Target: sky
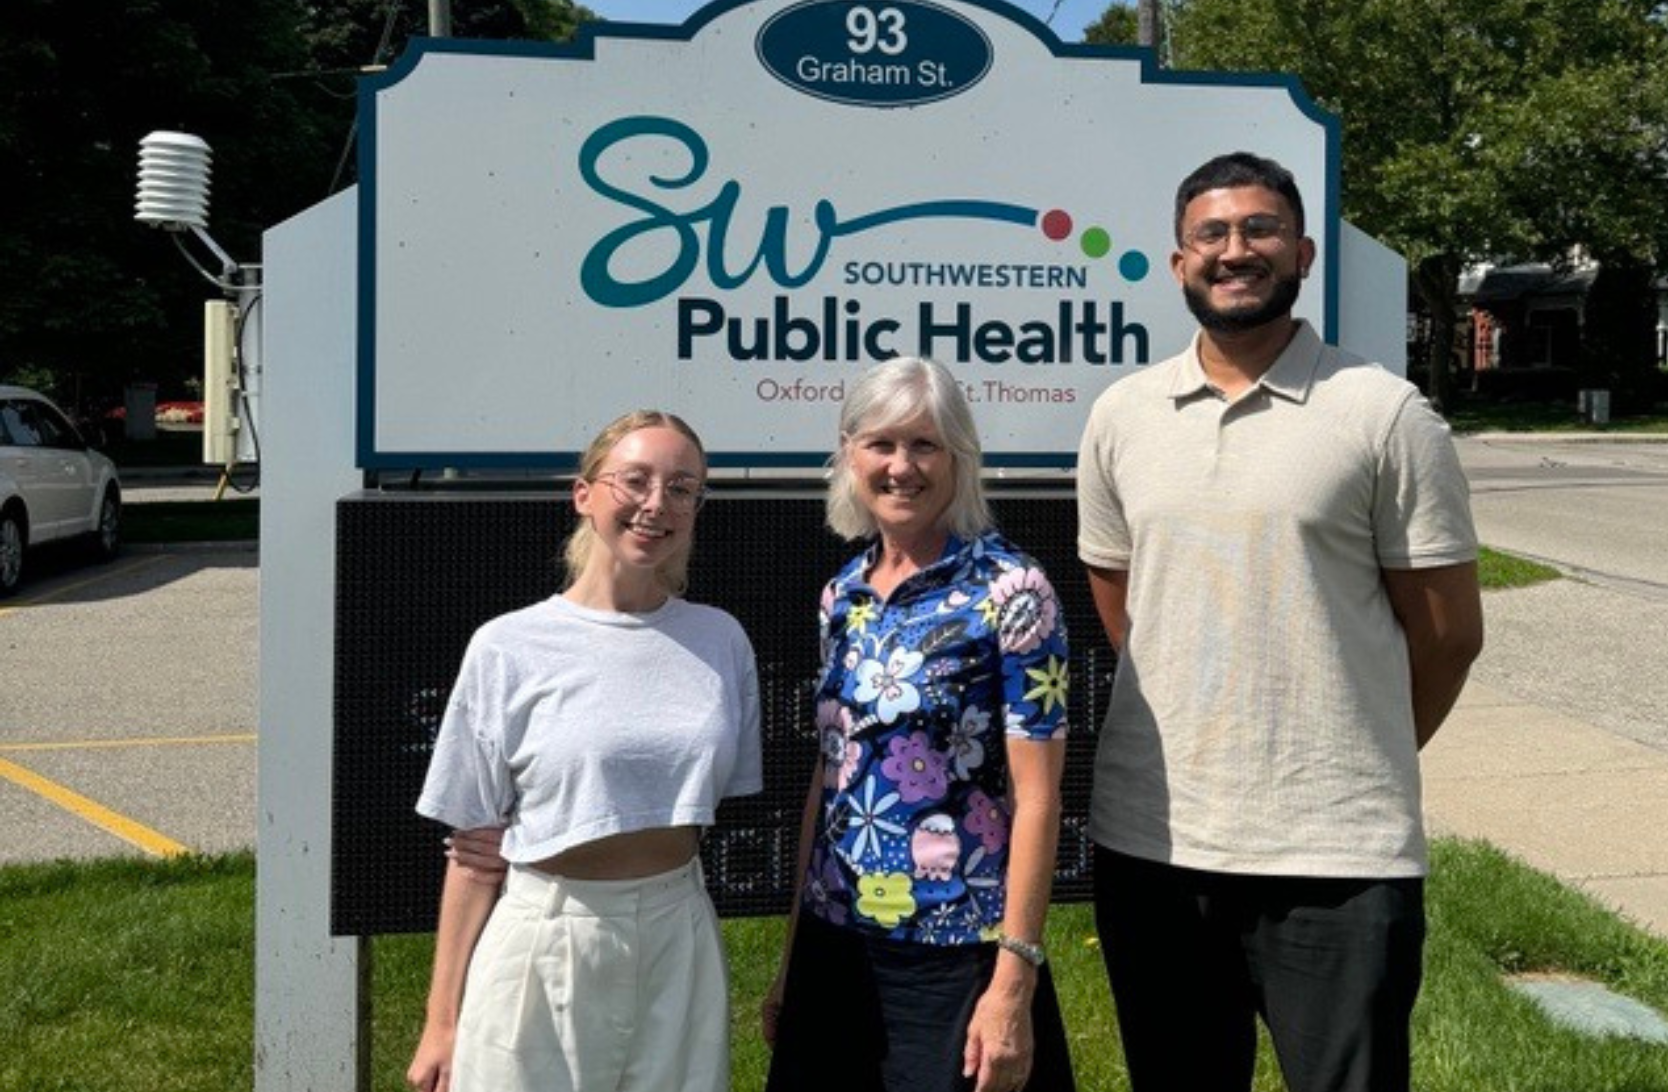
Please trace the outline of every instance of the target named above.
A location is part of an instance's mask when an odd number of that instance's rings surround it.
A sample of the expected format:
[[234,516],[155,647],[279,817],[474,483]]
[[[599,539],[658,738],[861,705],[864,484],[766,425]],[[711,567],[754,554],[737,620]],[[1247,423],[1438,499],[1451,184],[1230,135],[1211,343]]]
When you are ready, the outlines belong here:
[[[1111,0],[1015,0],[1015,5],[1048,24],[1063,41],[1081,41],[1084,27],[1095,22],[1106,9]],[[625,22],[679,23],[703,4],[704,0],[583,0],[585,6],[606,19]]]

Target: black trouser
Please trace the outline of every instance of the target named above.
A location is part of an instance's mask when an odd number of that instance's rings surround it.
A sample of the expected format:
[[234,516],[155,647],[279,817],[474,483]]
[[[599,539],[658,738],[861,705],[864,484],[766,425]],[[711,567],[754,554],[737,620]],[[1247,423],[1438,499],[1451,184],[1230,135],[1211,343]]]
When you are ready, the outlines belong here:
[[1290,1092],[1406,1092],[1409,1088],[1409,1021],[1421,980],[1424,934],[1423,881],[1251,876],[1194,871],[1095,848],[1096,917],[1134,1092],[1245,1092],[1251,1085],[1256,1046],[1255,1017],[1263,1016]]
[[[832,926],[804,911],[799,917],[766,1092],[812,1092],[832,1088],[845,1092],[964,1092],[974,1087],[973,1079],[961,1077],[967,1028],[975,1005],[994,973],[996,945],[937,946],[869,938],[851,929]],[[1035,1053],[1026,1092],[1072,1092],[1075,1088],[1064,1029],[1052,980],[1046,963],[1040,972],[1032,1010]]]

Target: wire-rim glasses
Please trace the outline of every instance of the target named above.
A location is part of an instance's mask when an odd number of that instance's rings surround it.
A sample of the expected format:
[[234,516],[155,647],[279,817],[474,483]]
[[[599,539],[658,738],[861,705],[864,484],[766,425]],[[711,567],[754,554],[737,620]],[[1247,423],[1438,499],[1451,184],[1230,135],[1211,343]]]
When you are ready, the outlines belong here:
[[625,505],[646,505],[650,500],[656,487],[660,489],[663,506],[676,514],[691,514],[698,510],[706,499],[707,491],[702,481],[691,475],[678,475],[662,480],[642,469],[628,468],[597,474],[594,480],[608,485],[618,503]]
[[1236,223],[1215,219],[1204,220],[1194,225],[1184,236],[1183,241],[1188,248],[1203,256],[1213,256],[1227,249],[1231,236],[1237,232],[1247,248],[1264,253],[1272,253],[1283,249],[1286,244],[1287,225],[1281,217],[1265,214],[1253,214]]

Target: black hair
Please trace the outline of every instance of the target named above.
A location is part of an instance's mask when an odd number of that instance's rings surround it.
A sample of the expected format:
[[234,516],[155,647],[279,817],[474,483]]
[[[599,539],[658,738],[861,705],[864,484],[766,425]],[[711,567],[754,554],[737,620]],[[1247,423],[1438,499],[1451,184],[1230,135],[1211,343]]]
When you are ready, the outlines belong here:
[[1182,181],[1176,193],[1173,228],[1180,246],[1185,211],[1188,204],[1202,193],[1217,189],[1258,186],[1277,192],[1290,206],[1296,219],[1295,234],[1300,237],[1304,235],[1305,217],[1303,203],[1293,175],[1276,161],[1242,151],[1217,156],[1197,168]]

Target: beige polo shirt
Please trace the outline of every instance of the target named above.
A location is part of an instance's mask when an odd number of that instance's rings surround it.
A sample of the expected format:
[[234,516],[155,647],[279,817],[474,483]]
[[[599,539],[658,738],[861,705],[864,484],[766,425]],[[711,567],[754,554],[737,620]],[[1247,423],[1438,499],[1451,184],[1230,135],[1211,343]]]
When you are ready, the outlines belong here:
[[1415,877],[1426,869],[1408,655],[1379,573],[1474,561],[1477,551],[1466,482],[1445,423],[1406,380],[1322,343],[1305,323],[1262,381],[1231,403],[1207,383],[1193,347],[1110,388],[1094,403],[1078,461],[1079,555],[1087,565],[1129,572],[1129,630],[1097,751],[1089,835],[1099,844],[1133,856],[1213,871],[1343,877]]

